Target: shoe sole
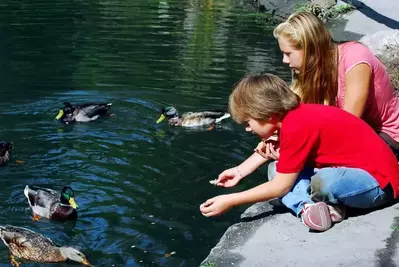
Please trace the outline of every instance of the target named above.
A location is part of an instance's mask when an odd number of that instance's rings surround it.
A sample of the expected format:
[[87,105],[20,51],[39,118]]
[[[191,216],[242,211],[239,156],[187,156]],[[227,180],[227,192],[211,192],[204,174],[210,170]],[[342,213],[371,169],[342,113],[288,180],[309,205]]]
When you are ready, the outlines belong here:
[[331,228],[332,224],[332,221],[330,215],[329,209],[326,203],[322,202],[321,202],[314,204],[306,208],[302,216],[303,223],[311,229],[317,231],[321,231],[319,232],[325,231]]

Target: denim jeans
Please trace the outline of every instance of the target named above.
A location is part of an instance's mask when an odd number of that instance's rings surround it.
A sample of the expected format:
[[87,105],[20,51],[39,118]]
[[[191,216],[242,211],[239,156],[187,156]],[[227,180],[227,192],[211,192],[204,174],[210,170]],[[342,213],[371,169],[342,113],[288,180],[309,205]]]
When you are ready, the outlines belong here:
[[[355,208],[373,208],[381,206],[393,199],[392,193],[381,189],[374,177],[364,170],[355,168],[337,167],[333,168],[324,168],[320,169],[306,168],[300,173],[290,192],[281,198],[282,204],[292,210],[298,217],[305,203],[312,203],[322,201],[332,204],[341,204]],[[273,179],[276,173],[276,161],[269,163],[268,172],[268,176],[269,180]]]

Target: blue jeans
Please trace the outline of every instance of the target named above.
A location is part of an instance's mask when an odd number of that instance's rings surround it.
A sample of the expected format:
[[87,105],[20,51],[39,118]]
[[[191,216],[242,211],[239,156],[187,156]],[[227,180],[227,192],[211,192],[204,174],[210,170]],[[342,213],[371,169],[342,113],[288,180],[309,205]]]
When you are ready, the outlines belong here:
[[[393,199],[393,193],[382,190],[375,178],[365,171],[361,169],[341,167],[335,168],[324,168],[320,169],[306,168],[300,173],[290,192],[281,198],[282,204],[292,210],[298,217],[305,203],[312,203],[322,201],[333,204],[341,204],[355,208],[375,208],[383,205]],[[276,161],[269,163],[268,172],[268,176],[269,180],[273,179],[276,173]]]

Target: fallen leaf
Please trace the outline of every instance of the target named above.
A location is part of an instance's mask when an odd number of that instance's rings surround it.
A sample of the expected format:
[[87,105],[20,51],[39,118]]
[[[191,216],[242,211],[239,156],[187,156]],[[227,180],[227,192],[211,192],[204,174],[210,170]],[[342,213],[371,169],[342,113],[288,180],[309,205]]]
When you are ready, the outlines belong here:
[[20,164],[24,164],[24,161],[22,160],[16,160],[16,163]]
[[169,257],[177,253],[174,251],[170,252],[172,253],[167,253],[166,252],[165,257]]

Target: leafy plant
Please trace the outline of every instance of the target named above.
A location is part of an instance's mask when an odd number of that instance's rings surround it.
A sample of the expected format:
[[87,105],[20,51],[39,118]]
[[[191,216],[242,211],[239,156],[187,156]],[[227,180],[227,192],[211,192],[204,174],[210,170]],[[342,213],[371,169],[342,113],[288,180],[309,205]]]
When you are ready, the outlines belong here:
[[215,264],[210,262],[207,262],[202,264],[201,263],[200,267],[216,267],[216,265]]
[[350,4],[345,4],[337,5],[327,8],[321,7],[320,5],[312,3],[307,2],[307,3],[300,4],[296,6],[295,11],[305,11],[313,13],[315,15],[325,22],[329,20],[330,19],[335,18],[342,14],[349,12],[357,8]]

